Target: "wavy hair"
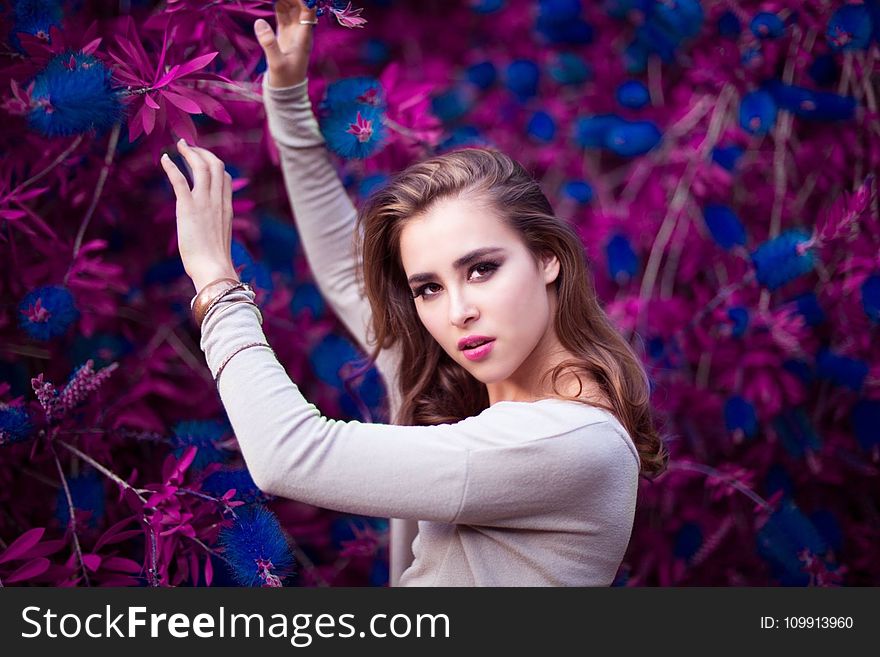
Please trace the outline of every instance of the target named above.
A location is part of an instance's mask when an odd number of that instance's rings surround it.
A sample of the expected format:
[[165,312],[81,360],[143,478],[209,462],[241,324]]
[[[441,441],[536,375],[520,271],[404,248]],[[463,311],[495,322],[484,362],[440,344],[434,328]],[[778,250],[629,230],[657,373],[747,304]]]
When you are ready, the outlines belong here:
[[366,366],[375,362],[380,352],[400,342],[398,385],[402,403],[393,423],[403,425],[432,425],[458,422],[489,407],[488,389],[448,355],[420,322],[402,264],[399,247],[401,232],[408,219],[417,216],[442,199],[468,198],[483,202],[496,211],[519,235],[534,256],[549,251],[555,254],[561,265],[555,284],[558,300],[554,323],[559,342],[574,356],[544,373],[541,383],[550,375],[552,388],[557,393],[557,379],[567,371],[590,373],[610,401],[611,407],[558,393],[558,397],[601,408],[613,414],[629,432],[640,456],[640,474],[654,478],[666,469],[669,455],[652,417],[649,379],[639,356],[613,325],[600,305],[583,245],[570,223],[557,217],[538,183],[520,164],[495,148],[467,147],[427,158],[404,169],[368,198],[358,211],[355,234],[356,252],[362,256],[357,271],[359,287],[371,306],[372,351]]

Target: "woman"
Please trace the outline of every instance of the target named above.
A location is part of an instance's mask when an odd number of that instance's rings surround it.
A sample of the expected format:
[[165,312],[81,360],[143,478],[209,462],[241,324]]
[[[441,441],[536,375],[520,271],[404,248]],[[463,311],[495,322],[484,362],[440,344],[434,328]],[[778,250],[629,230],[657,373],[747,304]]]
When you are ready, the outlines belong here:
[[391,518],[391,586],[610,585],[630,540],[640,474],[657,475],[665,468],[667,453],[651,421],[648,380],[638,358],[599,306],[579,238],[567,223],[556,217],[536,182],[514,161],[493,149],[465,149],[413,164],[372,197],[358,215],[336,174],[308,100],[306,74],[315,14],[302,3],[284,0],[277,2],[278,37],[262,19],[254,27],[267,58],[264,98],[270,130],[280,150],[285,182],[305,252],[322,293],[385,379],[393,425],[327,420],[289,378],[266,341],[252,290],[240,288],[231,261],[231,187],[222,162],[206,149],[178,144],[193,174],[193,189],[167,156],[162,161],[177,196],[179,246],[186,270],[196,286],[195,317],[201,324],[201,344],[251,475],[263,491],[344,512]]

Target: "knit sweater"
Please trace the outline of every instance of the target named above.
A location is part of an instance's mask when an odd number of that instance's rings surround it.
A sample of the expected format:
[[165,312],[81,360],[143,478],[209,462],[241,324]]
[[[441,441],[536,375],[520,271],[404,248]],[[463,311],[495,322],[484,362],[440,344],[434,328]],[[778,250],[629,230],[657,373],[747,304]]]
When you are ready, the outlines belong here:
[[[252,477],[262,491],[328,509],[391,519],[391,586],[608,586],[613,580],[630,540],[638,490],[639,457],[629,434],[613,414],[578,402],[552,398],[529,402],[501,401],[459,422],[428,426],[404,426],[330,419],[306,399],[269,348],[257,346],[239,351],[229,359],[219,378],[218,391]],[[306,81],[292,87],[270,88],[264,77],[264,100],[270,132],[279,149],[285,185],[305,254],[322,295],[362,349],[368,351],[369,304],[359,292],[355,274],[354,232],[356,212],[333,166],[309,101]],[[267,341],[254,306],[236,302],[255,298],[244,289],[225,296],[205,317],[200,344],[213,376],[229,355],[244,344]],[[401,405],[396,381],[399,355],[394,348],[381,351],[375,367],[386,385],[392,419]]]

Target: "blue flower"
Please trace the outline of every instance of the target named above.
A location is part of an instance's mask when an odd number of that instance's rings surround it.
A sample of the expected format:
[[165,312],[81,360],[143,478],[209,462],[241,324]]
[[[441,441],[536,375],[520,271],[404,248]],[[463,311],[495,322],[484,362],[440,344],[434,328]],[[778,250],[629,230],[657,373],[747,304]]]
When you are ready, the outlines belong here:
[[726,38],[737,39],[741,33],[742,27],[740,22],[736,15],[731,11],[727,10],[717,19],[717,24],[719,35]]
[[766,82],[763,88],[771,94],[778,107],[789,111],[798,116],[810,119],[826,121],[848,120],[853,118],[857,104],[855,98],[850,96],[844,96],[829,92],[811,90],[794,85],[786,85],[777,80]]
[[0,446],[15,443],[23,442],[29,439],[33,433],[34,429],[30,416],[26,408],[17,406],[0,406]]
[[815,374],[809,363],[803,360],[795,359],[786,359],[782,365],[784,369],[800,379],[805,384],[810,385],[815,381]]
[[777,237],[761,244],[751,255],[759,282],[772,291],[802,275],[812,271],[815,265],[815,257],[812,250],[806,250],[802,255],[798,253],[798,246],[811,238],[804,230],[795,228],[786,231]]
[[189,420],[178,422],[172,429],[173,435],[170,442],[174,448],[174,455],[179,459],[190,446],[198,447],[198,451],[192,464],[193,470],[199,470],[214,462],[224,462],[225,454],[217,447],[216,442],[230,432],[230,428],[226,422],[215,420]]
[[218,539],[235,580],[243,586],[280,586],[283,579],[292,574],[294,567],[294,559],[289,545],[277,517],[265,507],[254,504],[236,508],[236,518],[232,526],[222,530]]
[[486,90],[493,85],[497,78],[497,71],[495,66],[492,62],[487,60],[472,65],[467,68],[465,72],[466,78],[473,84],[480,89]]
[[776,14],[769,12],[759,12],[752,20],[750,24],[750,28],[752,32],[756,37],[764,39],[773,39],[781,37],[784,33],[785,29],[785,25],[782,19]]
[[631,245],[629,240],[623,234],[616,234],[609,241],[605,249],[608,266],[609,276],[619,284],[625,283],[634,277],[637,273],[639,264],[638,258]]
[[203,491],[218,498],[225,494],[229,489],[236,489],[233,499],[249,503],[264,501],[268,497],[256,485],[247,467],[217,470],[203,480],[202,487]]
[[[79,476],[67,477],[67,481],[74,507],[78,511],[87,511],[92,512],[88,520],[88,525],[93,528],[97,527],[105,512],[105,491],[102,476],[92,470]],[[63,487],[59,487],[56,496],[56,516],[62,527],[66,527],[69,522],[70,516],[69,504]]]
[[796,303],[797,312],[804,317],[806,324],[810,326],[816,326],[825,321],[825,315],[814,292],[807,292],[796,297],[792,300]]
[[843,533],[839,522],[836,516],[832,511],[825,509],[820,509],[810,514],[809,518],[813,525],[819,532],[822,537],[836,553],[843,547]]
[[296,316],[306,308],[310,310],[312,318],[320,318],[324,313],[325,305],[323,297],[318,288],[313,283],[304,283],[297,286],[290,303],[290,311],[293,316]]
[[741,147],[734,145],[721,147],[713,147],[712,156],[713,161],[728,171],[734,171],[738,162],[744,151]]
[[781,440],[783,446],[792,458],[802,458],[807,450],[815,452],[821,449],[822,440],[801,406],[781,413],[772,422],[777,435]]
[[607,134],[612,127],[622,124],[625,120],[614,114],[603,114],[599,115],[578,118],[573,127],[573,137],[576,144],[582,148],[599,147],[603,146],[605,142]]
[[767,91],[758,90],[747,94],[742,98],[739,111],[739,124],[743,129],[752,134],[766,134],[774,125],[777,113],[777,106],[773,98]]
[[505,77],[505,85],[520,101],[524,101],[537,94],[540,70],[537,64],[533,61],[529,59],[516,59],[507,66]]
[[757,417],[754,406],[747,400],[741,396],[736,395],[731,397],[725,402],[724,415],[726,428],[730,432],[742,431],[745,436],[749,438],[753,437],[757,433],[758,427]]
[[531,117],[527,125],[527,131],[529,135],[542,142],[550,142],[556,134],[556,125],[554,119],[547,112],[541,111],[537,111]]
[[572,180],[565,183],[563,187],[563,193],[567,196],[582,204],[588,203],[593,199],[594,193],[593,188],[587,182],[580,180]]
[[630,80],[619,85],[616,91],[616,96],[617,100],[622,106],[633,109],[640,109],[650,102],[650,94],[645,84],[637,80]]
[[293,277],[293,262],[300,245],[300,238],[296,227],[292,222],[279,219],[271,215],[262,215],[260,223],[260,249],[263,255],[263,259],[271,270],[281,272],[287,276]]
[[439,154],[465,147],[482,147],[490,145],[489,141],[482,133],[478,127],[471,125],[459,125],[454,128],[449,136],[446,137],[436,146],[435,151]]
[[880,446],[880,432],[878,428],[880,424],[880,400],[860,399],[854,406],[851,412],[851,419],[855,435],[862,449],[869,452]]
[[361,56],[365,62],[373,66],[380,67],[384,65],[390,58],[390,50],[389,46],[386,42],[378,38],[372,37],[365,40],[361,48]]
[[471,94],[466,93],[465,90],[458,87],[453,87],[431,98],[431,108],[433,114],[445,123],[450,123],[462,117],[473,107],[474,99]]
[[869,45],[873,28],[871,14],[865,5],[848,4],[838,8],[831,17],[827,26],[826,35],[829,46],[835,51],[842,51],[865,50]]
[[644,154],[654,148],[662,140],[662,135],[656,124],[650,121],[636,121],[632,122],[623,122],[611,127],[605,135],[605,147],[623,157],[632,157]]
[[748,327],[750,319],[749,310],[742,306],[735,306],[728,309],[727,313],[728,317],[732,324],[732,337],[741,337],[746,331]]
[[816,56],[808,70],[808,74],[817,85],[822,86],[829,86],[834,85],[839,78],[839,68],[833,54],[829,53],[825,53]]
[[28,116],[29,125],[44,135],[52,137],[86,133],[93,130],[99,133],[104,131],[121,119],[123,112],[119,94],[111,86],[111,72],[101,61],[90,55],[68,51],[53,58],[36,78],[31,96],[32,106]]
[[24,53],[17,33],[22,32],[33,35],[50,42],[50,27],[60,27],[63,16],[60,0],[18,0],[12,3],[12,20],[13,24],[9,34],[10,44],[18,51]]
[[320,127],[329,149],[345,159],[363,159],[375,153],[383,147],[386,139],[386,129],[383,122],[384,114],[382,109],[357,103],[353,103],[335,110],[320,119]]
[[581,16],[582,9],[580,0],[539,0],[539,11],[536,21],[536,31],[551,43],[558,44],[583,44],[590,43],[593,38],[593,28]]
[[66,287],[51,285],[37,288],[26,295],[18,306],[19,316],[19,324],[23,330],[35,339],[46,341],[66,333],[70,327],[80,316],[72,295]]
[[332,333],[325,336],[310,352],[309,359],[311,366],[316,375],[321,381],[338,389],[342,389],[343,382],[339,372],[345,364],[352,364],[360,358],[360,354],[348,339]]
[[353,104],[379,108],[384,111],[387,106],[384,90],[379,80],[373,77],[365,76],[358,76],[340,79],[328,85],[323,98],[319,104],[319,112],[324,113],[331,113],[341,110],[347,110],[349,105]]
[[675,535],[673,551],[674,557],[688,561],[698,552],[703,543],[703,534],[699,524],[692,522],[685,522]]
[[827,379],[837,385],[851,389],[857,392],[861,390],[865,379],[869,371],[868,364],[863,360],[836,354],[828,348],[820,348],[816,359],[817,373],[820,378]]
[[734,212],[727,205],[712,204],[706,206],[703,211],[704,219],[714,241],[725,250],[729,250],[735,246],[744,246],[746,242],[745,230],[741,222]]
[[563,52],[556,55],[555,58],[548,68],[550,76],[557,82],[562,85],[573,85],[582,83],[592,78],[592,70],[582,57],[574,53]]
[[497,12],[504,8],[506,0],[472,0],[469,7],[475,12],[481,14],[488,14]]
[[756,537],[758,554],[772,567],[774,575],[785,585],[806,585],[809,581],[809,575],[803,571],[803,564],[798,555],[803,549],[808,549],[814,554],[819,555],[827,551],[827,545],[811,522],[800,510],[791,499],[786,499],[778,510],[773,513],[764,525],[757,533]]
[[865,280],[860,289],[862,304],[866,315],[874,322],[880,322],[880,274],[873,274]]

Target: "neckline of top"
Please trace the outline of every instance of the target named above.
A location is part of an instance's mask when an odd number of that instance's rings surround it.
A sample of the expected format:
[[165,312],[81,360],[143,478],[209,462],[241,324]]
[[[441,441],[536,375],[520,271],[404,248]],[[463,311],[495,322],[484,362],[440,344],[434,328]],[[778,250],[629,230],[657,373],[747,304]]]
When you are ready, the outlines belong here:
[[602,413],[610,417],[619,422],[616,416],[605,409],[574,400],[557,398],[553,397],[549,397],[530,401],[504,400],[500,400],[489,406],[488,408],[492,408],[500,404],[535,404],[549,401],[560,402],[570,404],[576,404],[581,407],[597,411]]

